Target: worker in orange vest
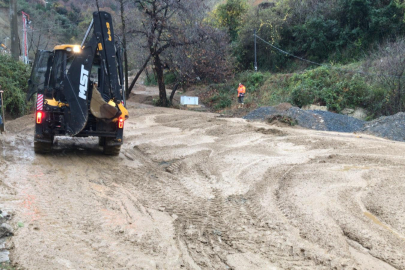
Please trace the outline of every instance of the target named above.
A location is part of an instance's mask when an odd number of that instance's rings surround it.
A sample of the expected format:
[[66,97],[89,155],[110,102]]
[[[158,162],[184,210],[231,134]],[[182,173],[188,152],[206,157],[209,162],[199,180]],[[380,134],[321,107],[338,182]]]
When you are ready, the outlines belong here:
[[246,87],[241,83],[239,83],[239,86],[237,90],[238,92],[238,100],[239,104],[238,108],[243,108],[244,103],[243,100],[245,95],[246,89]]

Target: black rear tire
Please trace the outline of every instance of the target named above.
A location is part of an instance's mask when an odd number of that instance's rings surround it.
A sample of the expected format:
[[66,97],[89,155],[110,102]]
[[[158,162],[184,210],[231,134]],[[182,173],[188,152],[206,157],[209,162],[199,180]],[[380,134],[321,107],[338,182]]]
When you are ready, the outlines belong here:
[[104,147],[106,139],[105,137],[99,137],[99,146]]
[[51,152],[52,148],[52,142],[42,142],[34,141],[34,150],[36,154],[46,154]]
[[110,138],[103,138],[105,139],[103,147],[103,152],[105,155],[118,156],[120,152],[121,145],[109,145],[109,143],[107,142],[114,140]]

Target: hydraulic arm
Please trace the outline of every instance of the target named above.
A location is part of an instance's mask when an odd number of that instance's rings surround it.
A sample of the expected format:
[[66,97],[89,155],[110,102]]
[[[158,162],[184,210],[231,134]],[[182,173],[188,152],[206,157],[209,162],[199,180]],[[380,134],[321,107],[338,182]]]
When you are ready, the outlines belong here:
[[118,80],[119,78],[118,74],[117,61],[121,61],[116,54],[113,28],[111,15],[105,12],[93,12],[93,21],[89,28],[93,27],[93,33],[88,42],[85,42],[81,49],[81,53],[76,56],[72,63],[63,83],[64,89],[64,93],[70,107],[71,117],[66,121],[67,127],[67,134],[72,136],[78,134],[85,126],[88,120],[89,96],[89,84],[88,86],[90,72],[92,68],[94,57],[98,51],[100,59],[100,79],[98,83],[100,93],[107,103],[111,97],[115,103],[121,103],[122,97],[121,93],[122,87]]

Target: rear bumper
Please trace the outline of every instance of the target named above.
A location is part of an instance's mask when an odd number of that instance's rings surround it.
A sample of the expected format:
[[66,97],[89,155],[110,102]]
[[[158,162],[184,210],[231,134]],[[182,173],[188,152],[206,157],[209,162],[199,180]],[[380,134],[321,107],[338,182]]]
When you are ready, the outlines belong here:
[[41,134],[36,134],[34,137],[34,142],[52,143],[54,141],[50,138],[46,137]]
[[123,141],[119,139],[115,139],[113,140],[106,140],[105,144],[107,145],[105,146],[118,146],[123,144]]

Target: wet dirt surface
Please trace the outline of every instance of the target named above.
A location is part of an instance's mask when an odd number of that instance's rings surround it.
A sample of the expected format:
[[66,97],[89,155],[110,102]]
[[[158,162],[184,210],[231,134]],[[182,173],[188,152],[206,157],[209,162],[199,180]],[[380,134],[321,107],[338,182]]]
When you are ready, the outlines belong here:
[[220,118],[215,114],[201,113],[145,106],[129,100],[130,119],[125,122],[125,143],[118,157],[103,156],[95,138],[57,138],[54,151],[48,155],[35,155],[33,151],[33,116],[27,116],[8,123],[8,133],[0,136],[0,208],[15,213],[11,224],[15,227],[14,235],[8,242],[12,262],[22,269],[405,269],[405,182],[405,144],[365,135],[326,132],[274,126],[263,123],[249,123],[244,120]]

